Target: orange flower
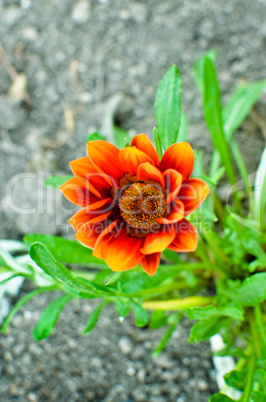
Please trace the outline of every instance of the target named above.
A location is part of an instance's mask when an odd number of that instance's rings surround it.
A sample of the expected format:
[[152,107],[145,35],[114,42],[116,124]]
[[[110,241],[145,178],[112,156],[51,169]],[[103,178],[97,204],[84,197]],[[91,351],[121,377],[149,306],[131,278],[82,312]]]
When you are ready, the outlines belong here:
[[152,143],[145,134],[139,134],[132,139],[131,146],[120,150],[110,143],[103,141],[92,141],[87,144],[87,156],[70,162],[71,168],[75,177],[69,180],[59,188],[72,203],[84,207],[73,215],[69,222],[76,231],[76,239],[85,245],[93,249],[93,255],[105,260],[109,267],[115,271],[124,271],[132,268],[140,263],[145,272],[150,275],[154,275],[159,264],[161,252],[167,248],[179,252],[188,252],[195,251],[197,246],[197,234],[195,228],[184,217],[197,209],[208,195],[209,189],[206,183],[200,179],[190,178],[194,164],[194,154],[190,145],[186,142],[173,144],[165,151],[161,162]]

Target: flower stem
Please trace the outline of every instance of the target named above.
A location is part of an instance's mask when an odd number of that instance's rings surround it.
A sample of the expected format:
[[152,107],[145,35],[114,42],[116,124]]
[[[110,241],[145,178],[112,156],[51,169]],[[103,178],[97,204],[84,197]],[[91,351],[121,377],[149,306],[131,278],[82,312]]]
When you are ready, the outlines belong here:
[[241,402],[249,402],[250,400],[250,394],[252,387],[253,374],[255,366],[255,359],[254,352],[250,358],[250,359],[248,367],[248,371],[246,379],[246,383],[245,386],[244,391],[241,398]]
[[198,296],[191,296],[193,297],[189,297],[182,299],[176,299],[164,301],[148,301],[143,303],[142,306],[147,309],[150,310],[185,310],[190,307],[199,307],[207,305],[211,303],[213,299],[212,297]]

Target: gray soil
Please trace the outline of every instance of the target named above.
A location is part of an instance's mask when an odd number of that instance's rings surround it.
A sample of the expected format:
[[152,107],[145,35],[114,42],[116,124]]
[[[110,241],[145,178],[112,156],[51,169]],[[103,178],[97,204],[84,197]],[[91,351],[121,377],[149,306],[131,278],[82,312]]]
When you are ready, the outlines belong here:
[[[50,174],[69,174],[68,161],[85,155],[85,142],[87,134],[97,130],[109,135],[107,115],[118,94],[122,96],[116,115],[117,124],[133,133],[145,132],[150,136],[154,125],[153,104],[157,85],[167,69],[174,63],[179,67],[183,80],[183,107],[189,119],[189,138],[194,148],[204,150],[206,165],[210,155],[210,140],[202,117],[200,97],[193,82],[192,65],[207,50],[213,49],[218,52],[217,67],[221,86],[223,101],[227,101],[235,86],[242,81],[253,81],[265,78],[266,31],[265,27],[266,9],[264,0],[221,2],[212,1],[150,0],[146,1],[90,0],[73,1],[69,0],[0,0],[0,40],[11,64],[17,73],[26,75],[28,97],[24,100],[15,100],[10,94],[12,69],[0,62],[0,238],[19,238],[26,233],[37,232],[74,236],[66,221],[75,210],[63,201],[59,192],[43,188],[43,180]],[[74,300],[65,308],[54,333],[48,340],[37,343],[31,339],[31,331],[41,311],[51,297],[43,295],[28,303],[15,318],[8,334],[0,337],[0,400],[7,401],[128,401],[207,401],[210,394],[216,391],[209,345],[187,345],[188,324],[185,320],[176,331],[163,356],[154,361],[149,355],[160,339],[162,332],[136,328],[130,317],[120,324],[111,307],[104,311],[99,326],[88,336],[79,336],[94,303]],[[239,144],[247,160],[250,174],[256,170],[264,144],[262,129],[249,117],[237,133]],[[257,114],[266,119],[264,94],[255,108]]]

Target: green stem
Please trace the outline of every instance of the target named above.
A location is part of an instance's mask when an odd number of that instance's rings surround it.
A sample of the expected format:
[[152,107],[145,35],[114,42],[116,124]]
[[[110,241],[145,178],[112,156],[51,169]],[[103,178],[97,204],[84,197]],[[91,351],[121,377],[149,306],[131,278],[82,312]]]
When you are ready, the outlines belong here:
[[261,307],[258,303],[254,308],[254,312],[256,324],[259,331],[260,336],[263,343],[264,347],[266,347],[266,336],[263,322],[263,318],[261,310]]
[[252,387],[253,374],[255,366],[255,358],[254,354],[250,357],[250,361],[248,367],[248,371],[246,379],[246,383],[245,386],[244,391],[241,398],[241,402],[249,402],[250,400],[250,394]]
[[253,339],[252,342],[254,346],[255,351],[258,359],[262,358],[261,357],[261,345],[255,319],[254,314],[255,313],[251,310],[249,315],[249,319],[250,325],[251,335]]

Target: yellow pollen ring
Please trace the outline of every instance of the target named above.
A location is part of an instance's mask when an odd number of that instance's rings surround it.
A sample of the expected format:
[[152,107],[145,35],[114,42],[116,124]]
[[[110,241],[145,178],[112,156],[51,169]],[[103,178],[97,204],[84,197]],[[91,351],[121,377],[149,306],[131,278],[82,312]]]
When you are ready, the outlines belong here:
[[157,225],[156,220],[157,219],[164,216],[166,209],[166,197],[160,184],[152,182],[153,183],[141,182],[132,183],[132,184],[124,190],[120,199],[119,202],[120,213],[124,221],[134,228],[149,230],[152,226]]

